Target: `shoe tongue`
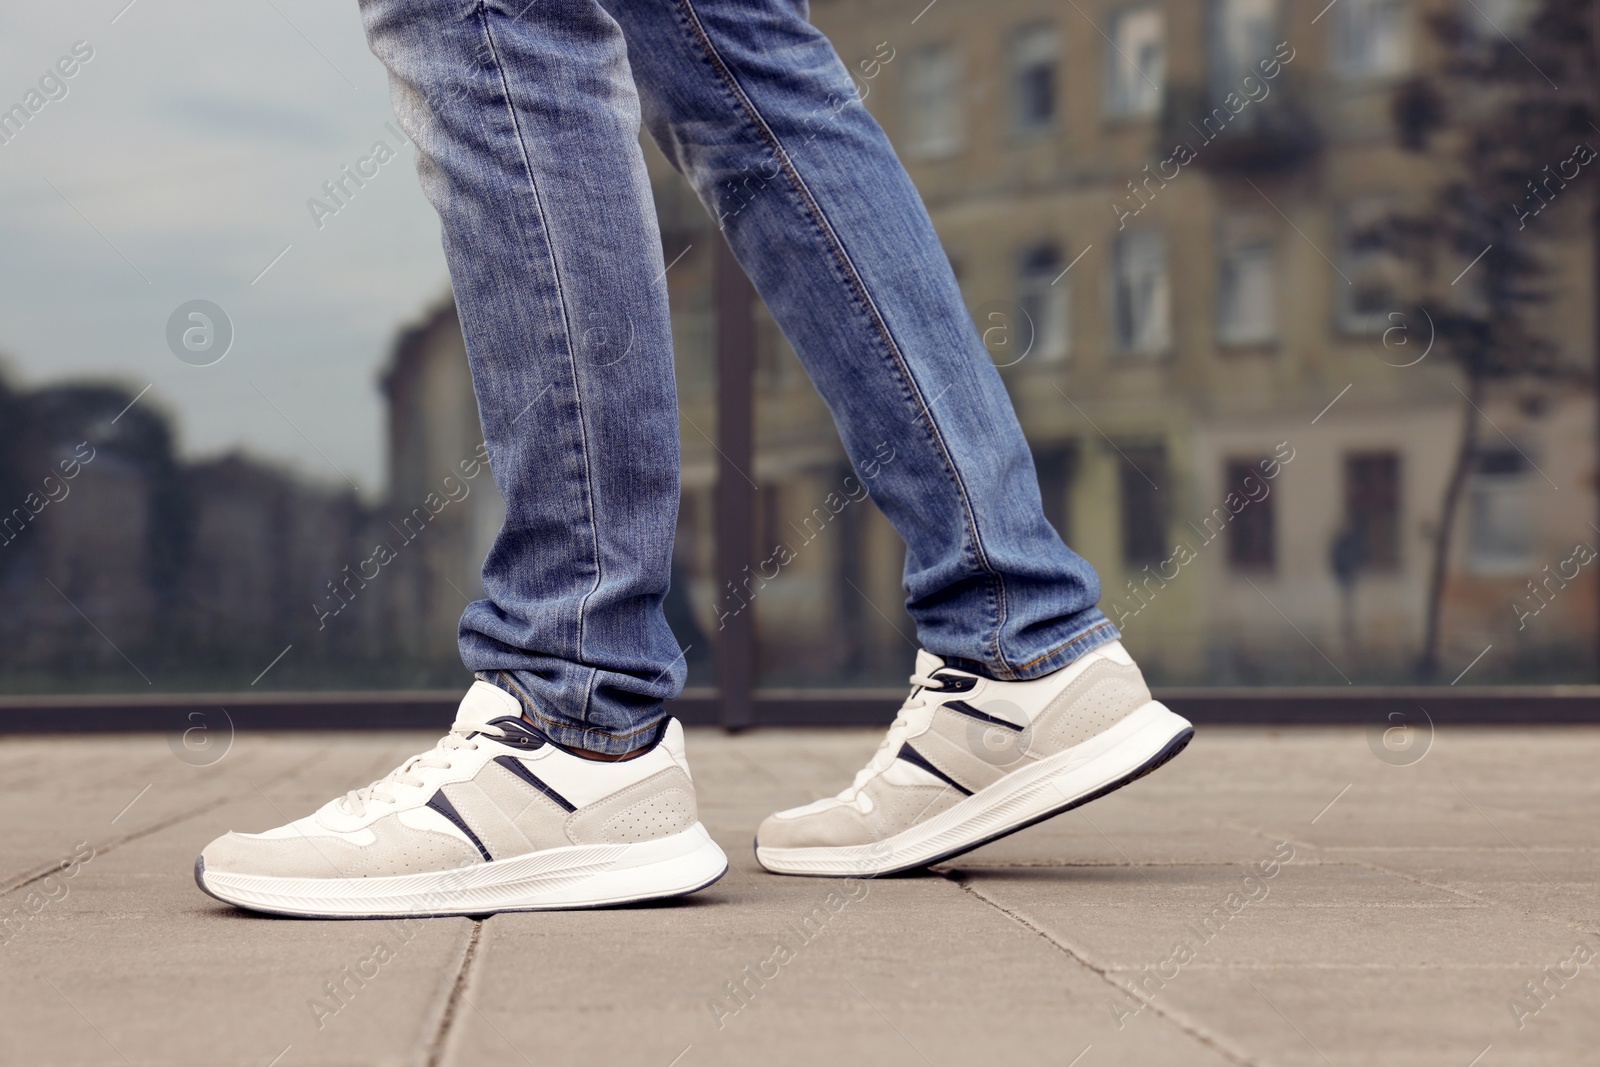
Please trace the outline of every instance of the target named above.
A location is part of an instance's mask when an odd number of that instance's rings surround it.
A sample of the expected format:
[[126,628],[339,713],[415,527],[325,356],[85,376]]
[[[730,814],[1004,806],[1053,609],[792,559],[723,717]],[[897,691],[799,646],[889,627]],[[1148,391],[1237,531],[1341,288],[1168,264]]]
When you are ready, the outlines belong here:
[[915,673],[924,677],[931,677],[933,673],[945,665],[941,658],[919,647],[915,664]]
[[496,718],[510,715],[520,717],[522,711],[519,701],[510,694],[488,682],[477,681],[469,688],[458,709],[455,721],[457,726],[475,727],[484,725]]

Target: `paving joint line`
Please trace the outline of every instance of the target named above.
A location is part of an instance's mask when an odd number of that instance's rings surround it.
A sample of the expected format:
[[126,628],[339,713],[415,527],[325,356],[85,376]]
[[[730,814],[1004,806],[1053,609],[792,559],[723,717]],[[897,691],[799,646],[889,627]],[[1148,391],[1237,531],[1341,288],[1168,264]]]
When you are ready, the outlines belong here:
[[1286,842],[1298,849],[1303,848],[1315,852],[1323,851],[1323,847],[1313,842],[1302,839],[1289,833],[1273,833],[1251,824],[1238,822],[1225,818],[1208,818],[1203,821],[1214,828],[1233,830],[1275,845],[1280,842]]
[[[963,890],[1020,926],[1034,933],[1072,960],[1093,973],[1119,993],[1126,995],[1129,989],[1115,980],[1106,968],[1094,963],[1076,949],[1030,920],[1025,916],[981,892],[958,872],[952,871],[944,876]],[[1232,1048],[1219,1037],[1209,1033],[1194,1022],[1169,1012],[1153,1001],[1141,999],[1143,1003],[1162,1019],[1232,1063],[1252,1067],[1257,1062],[1247,1055]]]
[[[171,827],[212,810],[235,799],[231,794],[224,793],[200,805],[119,838],[113,839],[103,847],[96,846],[94,854],[97,858],[125,845]],[[42,880],[60,869],[59,861],[52,861],[40,872],[17,876],[20,880],[5,884],[0,890],[0,898],[34,883]],[[305,766],[297,766],[269,781],[267,785],[274,785],[304,770]]]
[[[1486,894],[1476,895],[1431,881],[1406,871],[1388,867],[1360,857],[1345,861],[1399,878],[1407,879],[1462,898],[1471,902],[1476,906],[1494,909],[1505,909],[1557,925],[1566,925],[1581,932],[1600,936],[1600,924],[1594,930],[1584,926],[1581,920],[1557,916],[1541,910],[1531,910],[1526,906]],[[1464,849],[1461,851],[1481,851],[1477,849]],[[1501,852],[1508,851],[1504,849],[1493,849]],[[1525,884],[1536,885],[1540,883],[1531,882]]]
[[1392,868],[1360,858],[1352,858],[1346,862],[1395,877],[1415,882],[1422,885],[1460,897],[1479,907],[1506,907],[1511,906],[1503,902],[1485,897],[1478,897],[1457,889],[1431,881],[1423,877],[1403,870]]
[[[1336,857],[1336,853],[1358,849],[1371,851],[1370,846],[1326,846],[1305,842],[1304,847],[1310,851],[1321,854],[1323,858],[1305,865],[1355,865],[1403,879],[1408,879],[1460,898],[1478,907],[1503,908],[1515,908],[1519,905],[1489,897],[1478,897],[1434,882],[1402,870],[1390,868],[1361,857]],[[1209,820],[1213,825],[1241,831],[1266,839],[1272,836],[1259,828],[1225,819]],[[1452,851],[1468,852],[1481,851],[1478,847],[1443,849],[1432,847],[1427,849],[1413,848],[1398,848],[1394,850],[1409,853],[1420,851]],[[1571,919],[1562,919],[1546,914],[1539,914],[1539,918],[1556,923],[1572,923]],[[1292,837],[1284,837],[1279,840],[1289,840],[1298,850],[1302,843]],[[1480,849],[1486,851],[1508,851],[1497,846]]]
[[[1017,860],[969,863],[950,861],[953,867],[962,870],[1000,871],[1015,869],[1109,869],[1124,870],[1134,866],[1155,869],[1182,869],[1232,867],[1248,870],[1256,869],[1256,860],[1233,860],[1152,860],[1139,863],[1089,860]],[[1359,858],[1314,860],[1302,864],[1298,854],[1295,860],[1295,866],[1358,866],[1362,862]]]
[[486,918],[471,919],[471,921],[454,978],[447,991],[423,1063],[428,1067],[441,1067],[457,1020],[462,1014],[465,987],[473,971]]
[[[1298,849],[1302,847],[1311,852],[1320,854],[1320,858],[1304,863],[1305,866],[1357,866],[1380,872],[1396,878],[1408,879],[1460,898],[1478,907],[1513,906],[1494,900],[1476,897],[1429,881],[1421,877],[1401,870],[1388,868],[1361,857],[1343,857],[1335,854],[1342,850],[1364,849],[1366,846],[1325,846],[1299,840],[1289,836],[1283,836],[1278,839],[1289,841]],[[1213,825],[1232,829],[1268,839],[1272,836],[1258,828],[1224,819],[1212,821]],[[1407,848],[1396,850],[1408,852],[1421,851]],[[1469,848],[1461,851],[1477,851]],[[1298,854],[1295,861],[1300,862]]]

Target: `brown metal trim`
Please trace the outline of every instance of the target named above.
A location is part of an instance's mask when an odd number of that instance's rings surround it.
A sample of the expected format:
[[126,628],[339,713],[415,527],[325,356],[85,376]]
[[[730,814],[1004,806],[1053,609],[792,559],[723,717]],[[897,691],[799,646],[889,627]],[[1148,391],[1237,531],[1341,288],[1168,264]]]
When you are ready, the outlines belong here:
[[716,441],[719,454],[715,490],[716,603],[730,605],[728,612],[719,612],[716,652],[717,679],[721,697],[719,721],[727,729],[741,728],[755,723],[751,698],[755,680],[755,628],[754,607],[733,611],[732,604],[743,603],[748,566],[755,561],[754,411],[754,348],[755,344],[754,289],[725,241],[718,241],[715,271],[716,312],[717,416]]

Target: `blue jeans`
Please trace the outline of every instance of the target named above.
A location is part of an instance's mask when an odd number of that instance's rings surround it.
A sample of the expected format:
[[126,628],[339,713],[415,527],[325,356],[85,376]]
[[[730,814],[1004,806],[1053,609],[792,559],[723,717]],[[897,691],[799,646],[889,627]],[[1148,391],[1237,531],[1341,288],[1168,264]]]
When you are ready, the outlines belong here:
[[920,198],[828,40],[809,23],[805,3],[784,0],[360,0],[370,46],[388,69],[398,119],[417,147],[421,186],[438,212],[491,463],[508,512],[483,569],[487,598],[466,608],[458,637],[465,666],[513,693],[558,743],[618,754],[645,743],[684,683],[684,661],[663,613],[679,489],[678,425],[663,252],[638,135],[641,118],[667,157],[691,182],[828,404],[853,465],[878,469],[863,485],[906,542],[905,603],[927,650],[1001,680],[1037,678],[1118,635],[1096,606],[1099,579],[1046,522],[1029,449]]

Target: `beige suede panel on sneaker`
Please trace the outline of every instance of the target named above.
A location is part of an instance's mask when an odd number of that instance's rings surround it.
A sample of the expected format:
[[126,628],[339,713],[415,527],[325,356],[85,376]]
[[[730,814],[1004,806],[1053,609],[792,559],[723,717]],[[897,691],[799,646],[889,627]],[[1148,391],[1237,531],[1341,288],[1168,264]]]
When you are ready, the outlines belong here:
[[481,856],[471,844],[449,835],[399,825],[397,815],[391,814],[377,820],[370,828],[377,838],[372,845],[360,846],[323,834],[264,840],[231,833],[211,843],[201,855],[207,870],[232,874],[322,878],[376,877],[445,870],[481,861]]
[[1097,659],[1086,667],[1033,721],[1029,750],[1039,757],[1050,756],[1081,743],[1106,730],[1153,698],[1137,666],[1119,664],[1108,659]]
[[[529,843],[528,851],[571,845],[564,828],[568,812],[553,800],[528,786],[512,772],[492,762],[483,768],[473,780],[488,800],[509,817],[514,826]],[[500,859],[508,855],[490,845],[491,854]],[[458,811],[471,823],[471,817],[458,806]]]
[[[1021,730],[1013,732],[945,707],[935,710],[929,729],[907,742],[914,750],[947,775],[973,792],[986,787],[1023,766],[1033,758],[1013,747],[997,747],[1002,744],[1013,746],[1024,736]],[[992,733],[997,744],[996,748],[989,748]]]
[[884,782],[881,778],[870,782],[861,790],[872,800],[872,810],[864,814],[851,803],[832,804],[818,811],[791,818],[768,817],[758,828],[757,838],[762,848],[837,847],[873,843],[900,832],[943,811],[964,798],[960,790],[944,785],[896,785]]
[[477,779],[443,786],[442,792],[467,825],[483,844],[494,859],[503,859],[533,851],[535,847],[513,820],[512,815],[497,802],[480,783],[481,779],[490,778],[489,770],[501,770],[491,765],[480,771]]
[[876,839],[865,817],[854,807],[845,803],[829,803],[820,810],[789,818],[781,818],[776,814],[766,818],[758,827],[756,838],[762,848],[827,847],[847,846],[865,843]]
[[868,840],[878,840],[900,832],[941,812],[963,799],[965,795],[954,787],[943,785],[896,785],[879,778],[862,789],[873,799],[874,811],[867,817],[876,823],[875,834]]
[[571,844],[629,844],[671,835],[690,829],[699,819],[693,786],[687,775],[679,767],[670,767],[568,815],[565,832]]

